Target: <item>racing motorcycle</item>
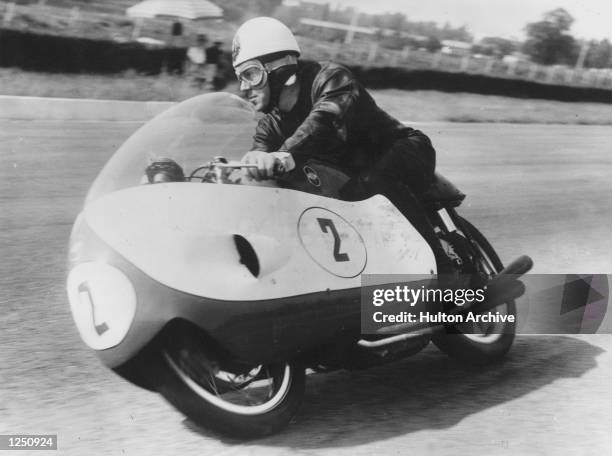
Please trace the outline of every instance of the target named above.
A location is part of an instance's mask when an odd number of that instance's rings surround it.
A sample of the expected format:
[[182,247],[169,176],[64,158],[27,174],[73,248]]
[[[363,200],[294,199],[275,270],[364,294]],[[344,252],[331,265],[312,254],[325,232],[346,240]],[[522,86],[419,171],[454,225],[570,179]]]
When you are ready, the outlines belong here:
[[[515,323],[507,321],[488,324],[404,325],[390,333],[361,334],[362,278],[375,273],[379,277],[418,275],[435,278],[437,269],[431,248],[388,199],[379,194],[361,201],[344,201],[337,196],[347,177],[340,171],[314,161],[275,180],[256,182],[247,179],[240,163],[231,160],[248,151],[256,117],[249,104],[235,95],[217,93],[202,95],[180,103],[142,126],[114,154],[92,185],[71,232],[67,289],[72,314],[81,338],[109,368],[136,385],[157,392],[196,423],[235,437],[258,437],[278,431],[295,415],[302,397],[307,376],[324,370],[365,368],[416,354],[431,342],[450,355],[466,362],[482,364],[500,360],[513,343]],[[443,245],[461,272],[484,281],[493,292],[480,312],[493,309],[501,314],[516,315],[514,300],[524,291],[516,277],[532,267],[529,257],[521,257],[506,268],[484,236],[455,211],[465,196],[440,175],[422,199]]]

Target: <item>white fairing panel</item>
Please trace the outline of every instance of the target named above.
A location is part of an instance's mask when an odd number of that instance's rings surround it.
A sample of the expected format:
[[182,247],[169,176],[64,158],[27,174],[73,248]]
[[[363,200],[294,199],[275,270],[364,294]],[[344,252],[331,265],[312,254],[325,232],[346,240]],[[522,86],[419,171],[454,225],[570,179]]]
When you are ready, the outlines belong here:
[[137,302],[135,291],[129,279],[120,271],[105,263],[88,262],[80,264],[71,270],[67,282],[67,289],[72,313],[82,339],[92,348],[102,350],[118,345],[125,337],[134,319]]
[[[286,189],[231,185],[179,183],[137,186],[109,194],[90,203],[84,210],[85,221],[101,239],[153,279],[169,287],[188,293],[209,298],[232,301],[273,299],[322,291],[355,288],[360,287],[360,274],[433,274],[436,270],[435,259],[429,246],[416,230],[387,199],[379,195],[360,202],[346,202]],[[258,259],[259,271],[256,276],[242,263],[233,236],[238,234],[248,240]]]

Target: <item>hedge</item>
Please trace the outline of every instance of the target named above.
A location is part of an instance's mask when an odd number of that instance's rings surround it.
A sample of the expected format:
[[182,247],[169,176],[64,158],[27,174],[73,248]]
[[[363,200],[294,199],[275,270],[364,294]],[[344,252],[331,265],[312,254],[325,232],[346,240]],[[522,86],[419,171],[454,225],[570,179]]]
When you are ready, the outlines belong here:
[[69,73],[98,73],[105,74],[122,72],[131,69],[144,74],[158,74],[164,69],[173,72],[181,72],[186,55],[186,48],[171,48],[151,49],[137,42],[121,43],[108,41],[40,34],[25,31],[0,29],[0,67],[16,67],[30,71]]
[[380,67],[372,68],[356,66],[350,68],[361,82],[369,88],[392,88],[410,90],[435,90],[447,92],[467,92],[481,94],[506,96],[522,98],[532,98],[563,101],[612,103],[612,90],[598,88],[578,87],[548,84],[518,79],[511,79],[464,73],[456,73],[427,70],[409,70],[392,67]]
[[[135,42],[126,43],[40,34],[25,31],[0,29],[0,67],[16,67],[31,71],[70,73],[117,73],[132,69],[139,73],[158,74],[164,70],[171,72],[182,72],[186,54],[186,48],[170,48],[152,49]],[[526,98],[535,98],[564,101],[580,101],[612,103],[612,90],[598,88],[576,87],[546,84],[518,79],[509,79],[464,73],[457,73],[429,70],[413,70],[395,67],[375,67],[353,66],[351,68],[362,83],[369,88],[391,88],[411,90],[434,90],[450,92],[466,92]]]

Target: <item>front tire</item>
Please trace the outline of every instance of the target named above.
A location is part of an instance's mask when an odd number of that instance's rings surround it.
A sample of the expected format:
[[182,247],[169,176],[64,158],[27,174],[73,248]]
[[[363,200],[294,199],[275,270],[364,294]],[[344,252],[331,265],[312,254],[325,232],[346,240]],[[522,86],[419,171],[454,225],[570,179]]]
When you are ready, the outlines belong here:
[[230,437],[245,439],[260,437],[274,433],[286,426],[297,411],[303,397],[305,384],[305,369],[297,364],[285,362],[245,367],[235,364],[230,367],[223,366],[213,359],[205,347],[199,347],[191,342],[187,343],[178,343],[174,342],[162,344],[158,366],[158,392],[177,409],[198,424]]
[[[516,323],[512,322],[498,322],[484,325],[475,323],[464,323],[457,325],[445,327],[444,331],[436,333],[432,338],[435,345],[450,356],[468,364],[479,365],[489,364],[500,360],[506,355],[513,343],[515,335]],[[466,230],[468,235],[472,240],[472,244],[478,253],[474,261],[479,261],[479,268],[491,278],[497,274],[503,269],[503,265],[499,257],[487,239],[467,220],[461,218],[461,225]],[[503,304],[490,311],[513,316],[516,321],[516,305],[513,299]]]

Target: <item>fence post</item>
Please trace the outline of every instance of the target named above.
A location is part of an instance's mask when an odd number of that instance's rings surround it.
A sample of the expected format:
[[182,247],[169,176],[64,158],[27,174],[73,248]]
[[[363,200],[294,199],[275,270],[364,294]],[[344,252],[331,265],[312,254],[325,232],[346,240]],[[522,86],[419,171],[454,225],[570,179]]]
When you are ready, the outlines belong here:
[[79,19],[80,17],[80,10],[78,6],[75,6],[71,8],[69,23],[69,27],[74,27],[74,26]]
[[353,12],[353,15],[351,21],[350,26],[347,31],[344,41],[345,44],[351,44],[353,40],[355,31],[355,27],[357,26],[359,18],[359,11],[356,7]]
[[3,21],[4,24],[7,25],[11,22],[15,15],[16,9],[16,4],[13,2],[6,4],[6,9],[4,14]]
[[470,55],[468,54],[464,56],[463,57],[460,64],[460,71],[465,72],[467,72],[469,68],[470,60]]
[[507,74],[510,76],[514,76],[516,75],[517,61],[515,60],[510,60],[512,61],[508,62]]
[[367,59],[367,63],[371,63],[375,61],[378,50],[378,42],[373,42],[375,43],[371,43]]
[[434,54],[432,58],[431,65],[432,68],[436,68],[440,65],[441,57],[442,56],[441,52],[438,52]]
[[597,86],[603,88],[604,88],[606,84],[607,72],[603,71],[602,70],[598,76],[597,85]]
[[549,83],[553,83],[554,81],[555,71],[555,67],[551,66],[550,65],[547,69],[547,74],[546,81]]
[[330,60],[337,60],[338,55],[340,50],[340,42],[337,41],[333,44],[331,52],[331,56]]
[[528,79],[532,80],[536,80],[537,79],[538,69],[538,65],[532,62],[530,65],[528,75]]
[[592,85],[596,87],[600,85],[601,85],[601,81],[603,73],[603,72],[595,70],[593,73]]
[[600,87],[601,87],[605,88],[607,85],[607,81],[609,74],[607,70],[603,71],[602,71],[600,76],[599,83]]
[[584,84],[583,83],[585,70],[582,68],[578,69],[574,69],[573,73],[573,82],[578,85]]
[[134,41],[139,38],[141,31],[143,23],[143,18],[136,18],[134,22],[134,27],[132,33],[132,40],[134,40]]
[[390,64],[391,62],[391,66],[395,67],[399,66],[400,51],[393,51],[392,54]]
[[596,69],[592,69],[591,72],[591,85],[595,87],[597,87],[599,84],[600,78],[600,74]]
[[602,87],[604,87],[604,88],[608,86],[609,79],[612,72],[610,69],[606,69],[606,70],[603,74],[602,83]]
[[411,50],[409,46],[404,46],[404,47],[401,52],[401,59],[404,61],[408,60],[410,56]]

